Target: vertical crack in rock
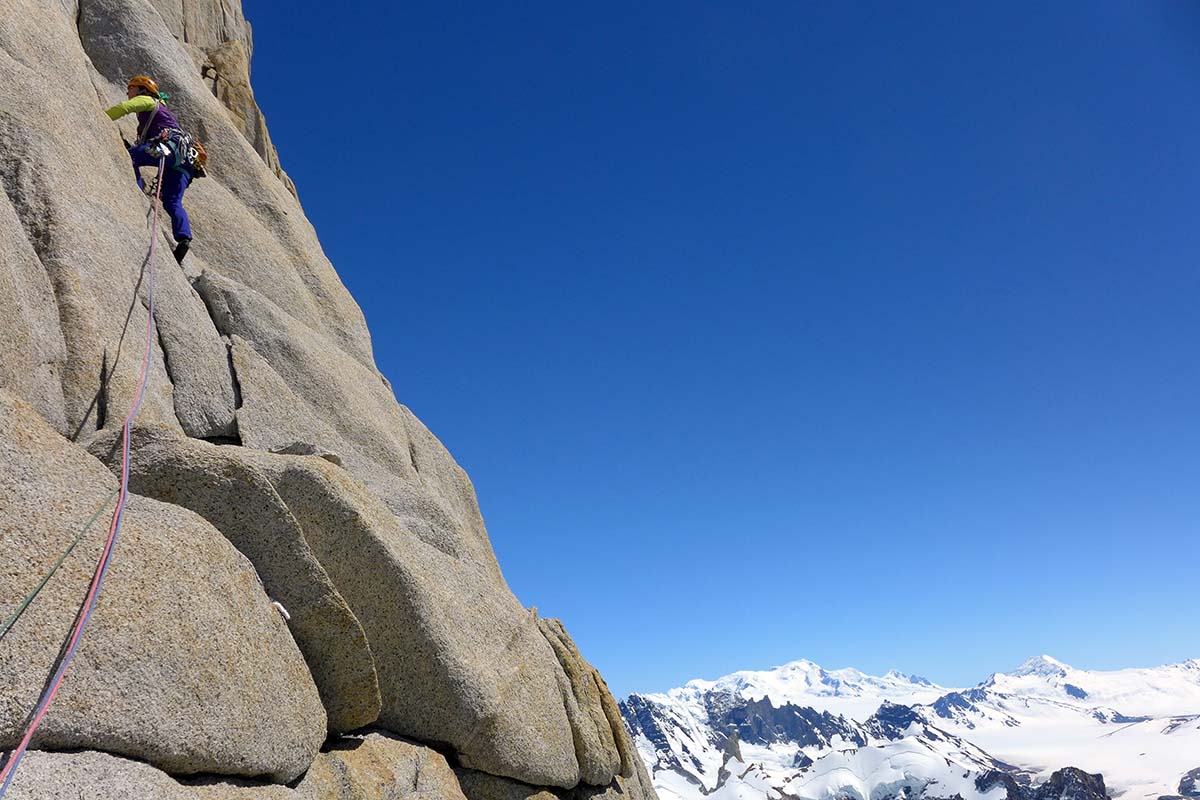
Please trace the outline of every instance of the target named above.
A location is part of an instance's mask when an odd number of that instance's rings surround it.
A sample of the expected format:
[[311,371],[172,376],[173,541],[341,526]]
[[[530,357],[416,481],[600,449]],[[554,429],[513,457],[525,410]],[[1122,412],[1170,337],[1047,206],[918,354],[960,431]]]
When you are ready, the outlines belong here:
[[91,404],[82,416],[78,425],[70,437],[72,441],[77,441],[82,433],[94,408],[96,412],[96,423],[93,432],[102,430],[107,422],[109,394],[109,385],[120,361],[126,337],[134,310],[138,306],[139,293],[145,274],[145,269],[149,262],[148,253],[140,269],[138,279],[133,289],[131,299],[117,344],[116,351],[111,368],[107,366],[108,350],[107,346],[103,349],[99,384]]
[[[6,112],[0,112],[0,140],[8,146],[0,149],[0,180],[18,221],[46,277],[49,299],[54,303],[62,355],[54,372],[62,398],[60,432],[74,440],[103,426],[109,414],[96,414],[101,401],[110,407],[114,388],[120,395],[129,384],[129,357],[124,355],[132,316],[144,281],[148,256],[143,254],[133,287],[122,285],[128,273],[115,267],[111,258],[119,248],[120,233],[84,238],[79,205],[64,201],[60,181],[70,155],[48,156],[40,138],[31,137],[27,122]],[[120,317],[103,313],[104,306],[114,310],[123,306],[128,299],[129,306],[118,334],[115,328]],[[79,81],[84,98],[93,91],[102,98],[93,76]],[[83,14],[83,5],[77,5],[77,17]]]
[[[62,415],[60,432],[74,440],[83,432],[103,401],[106,411],[97,414],[95,430],[100,428],[106,415],[108,382],[115,371],[118,361],[114,359],[111,369],[102,363],[97,387],[87,408],[80,416],[74,430],[70,431],[72,413],[68,407],[68,367],[75,354],[65,333],[70,326],[63,296],[72,290],[70,283],[75,276],[60,263],[61,258],[56,255],[51,227],[56,216],[52,191],[43,181],[25,153],[11,151],[12,161],[0,160],[0,183],[33,254],[44,272],[49,290],[49,297],[53,303],[58,344],[61,348],[61,357],[48,365],[57,384]],[[8,115],[0,113],[0,140],[13,141],[7,130],[14,122]],[[133,308],[132,304],[124,322],[127,328]]]
[[[195,370],[188,372],[189,360],[196,353],[188,348],[188,342],[179,340],[179,321],[156,313],[155,329],[165,371],[173,389],[174,414],[182,429],[191,437],[213,442],[242,444],[235,414],[240,404],[240,389],[233,366],[229,345],[214,327],[212,332],[220,352],[213,367],[228,369],[228,381],[224,382],[225,375],[216,376],[222,389],[228,388],[228,405],[223,409],[196,402]],[[175,338],[168,331],[174,321]],[[222,411],[228,412],[228,417],[223,416]],[[192,341],[200,337],[190,336]]]
[[410,793],[416,793],[419,787],[422,767],[424,766],[424,758],[420,755],[415,755],[413,759],[413,772],[411,786],[409,790]]
[[[225,345],[231,378],[232,378],[234,394],[234,406],[235,412],[241,409],[243,405],[243,397],[241,385],[238,375],[234,358],[232,341],[227,337],[223,336],[222,340]],[[237,420],[235,415],[234,423],[236,428],[237,424]]]
[[214,98],[219,98],[218,89],[218,85],[220,80],[220,76],[218,72],[214,67],[204,65],[201,69],[201,78],[207,83],[211,80],[211,88]]
[[[107,419],[108,407],[108,396],[107,387],[109,376],[107,347],[103,353],[99,381],[99,388],[94,401],[96,412],[96,430],[100,430],[104,425]],[[73,442],[77,440],[90,414],[89,412],[80,422],[80,426],[73,432],[70,438]]]
[[[31,237],[27,228],[24,234],[46,277],[53,303],[56,338],[61,348],[62,357],[47,363],[58,389],[58,399],[64,416],[60,423],[66,426],[65,413],[66,376],[65,360],[69,355],[64,335],[64,318],[60,290],[51,271],[47,265],[38,241]],[[89,412],[80,423],[81,428],[85,423]],[[17,209],[17,204],[13,202],[13,208]],[[65,426],[60,432],[66,433]],[[9,193],[10,202],[13,198]],[[13,324],[9,320],[6,324]],[[22,219],[22,227],[25,227]]]
[[[60,332],[63,325],[63,315],[59,293],[52,271],[47,263],[47,259],[50,254],[49,241],[50,237],[46,222],[51,216],[51,209],[44,199],[36,205],[23,196],[19,186],[24,180],[37,184],[36,173],[24,164],[24,159],[17,159],[14,170],[3,169],[4,164],[0,162],[0,180],[3,184],[5,193],[24,231],[26,238],[38,259],[52,286]],[[9,139],[3,135],[9,121],[6,115],[0,114],[0,138]],[[35,186],[36,191],[31,190],[30,194],[40,199],[46,196],[45,186]]]
[[[173,387],[176,385],[177,381],[175,373],[172,368],[171,359],[171,353],[164,339],[161,326],[156,319],[149,319],[148,324],[153,324],[155,337],[162,355],[162,363],[167,376]],[[176,410],[176,418],[183,424],[177,409]],[[178,402],[178,394],[173,392],[175,402]]]
[[228,341],[223,336],[210,307],[196,287],[181,281],[173,268],[168,268],[163,283],[162,313],[158,315],[159,341],[165,356],[168,377],[176,388],[175,415],[185,433],[197,439],[237,437],[236,411],[241,406],[241,392],[230,354]]
[[218,299],[211,290],[210,282],[205,280],[206,272],[201,271],[201,275],[191,282],[192,287],[200,299],[217,333],[229,344],[230,331],[225,323],[225,316],[230,312],[221,313],[216,305]]
[[[577,700],[573,695],[569,680],[563,673],[557,676],[563,705],[568,715],[576,758],[582,771],[589,758],[589,744],[584,737],[582,727],[577,720],[580,711]],[[581,779],[588,783],[591,776],[581,774]]]
[[591,679],[600,696],[602,709],[608,721],[620,760],[620,775],[625,778],[634,778],[638,767],[642,763],[626,727],[618,705],[603,678],[595,668],[591,668]]
[[[52,209],[47,198],[51,193],[38,179],[37,172],[26,162],[21,153],[16,153],[10,168],[0,170],[0,178],[3,182],[6,194],[35,252],[44,265],[50,250],[49,222],[52,217]],[[5,129],[16,121],[4,114],[0,121],[0,134],[6,134]],[[27,192],[21,192],[22,184],[27,184]],[[10,140],[15,137],[5,135],[3,139]],[[6,166],[0,162],[0,167]]]
[[594,786],[607,786],[621,773],[621,760],[609,720],[603,708],[603,695],[591,677],[592,667],[584,660],[559,620],[537,618],[537,624],[540,632],[550,646],[559,665],[557,678],[563,694],[564,708],[568,717],[583,781]]
[[243,405],[243,393],[234,358],[232,341],[227,331],[227,327],[222,324],[221,319],[214,309],[213,300],[210,294],[206,291],[207,283],[199,278],[190,282],[193,290],[199,298],[214,329],[224,344],[234,395],[234,411],[240,410]]

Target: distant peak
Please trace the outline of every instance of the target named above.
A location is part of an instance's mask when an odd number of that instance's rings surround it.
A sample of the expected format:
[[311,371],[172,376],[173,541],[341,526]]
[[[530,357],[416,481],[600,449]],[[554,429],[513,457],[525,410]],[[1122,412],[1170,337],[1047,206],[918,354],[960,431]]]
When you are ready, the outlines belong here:
[[1009,674],[1015,676],[1026,676],[1030,675],[1047,676],[1063,676],[1071,667],[1045,654],[1028,659],[1018,669]]
[[890,680],[921,686],[935,686],[932,682],[922,676],[915,674],[907,674],[895,669],[890,669],[883,677]]

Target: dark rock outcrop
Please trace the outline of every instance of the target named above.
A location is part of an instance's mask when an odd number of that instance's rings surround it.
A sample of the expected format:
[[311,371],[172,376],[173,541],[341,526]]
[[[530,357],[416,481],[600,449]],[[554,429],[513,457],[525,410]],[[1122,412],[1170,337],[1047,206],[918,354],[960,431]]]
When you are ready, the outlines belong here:
[[1186,773],[1181,779],[1177,790],[1181,796],[1189,798],[1196,798],[1200,797],[1200,766]]
[[768,744],[774,742],[793,742],[803,746],[829,747],[835,736],[839,736],[849,743],[866,745],[866,739],[856,723],[843,717],[788,703],[776,708],[767,697],[757,700],[747,700],[717,693],[711,693],[704,698],[709,714],[709,723],[717,731],[735,731],[741,741],[752,744]]
[[1053,773],[1049,779],[1037,786],[1022,785],[1012,774],[996,771],[990,771],[979,776],[975,781],[976,787],[982,792],[987,792],[998,786],[1003,786],[1007,792],[1003,800],[1109,800],[1102,775],[1088,773],[1073,767],[1067,767]]

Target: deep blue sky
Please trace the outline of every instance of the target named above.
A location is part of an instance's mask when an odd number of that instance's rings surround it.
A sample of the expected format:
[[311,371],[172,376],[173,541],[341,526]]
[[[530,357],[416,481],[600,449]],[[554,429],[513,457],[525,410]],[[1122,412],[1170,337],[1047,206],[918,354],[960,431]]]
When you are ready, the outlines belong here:
[[805,657],[829,667],[916,671],[944,684],[970,684],[1043,651],[1086,669],[1155,664],[1199,656],[1200,498],[1200,310],[1200,159],[1200,10],[1186,3],[919,4],[699,3],[244,3],[255,28],[254,84],[276,143],[329,256],[368,317],[379,368],[473,477],[501,566],[521,601],[561,619],[619,696]]

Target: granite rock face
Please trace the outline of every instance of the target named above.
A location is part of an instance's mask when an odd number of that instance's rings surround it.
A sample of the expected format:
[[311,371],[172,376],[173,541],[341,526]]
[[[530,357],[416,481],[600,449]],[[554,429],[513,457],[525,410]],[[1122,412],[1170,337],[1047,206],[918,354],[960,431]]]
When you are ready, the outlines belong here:
[[[253,563],[270,598],[284,606],[289,615],[288,625],[306,660],[326,710],[330,731],[343,732],[368,725],[378,719],[380,699],[374,660],[364,630],[308,546],[302,528],[273,487],[266,473],[256,465],[289,458],[185,438],[164,427],[133,429],[130,489],[135,493],[187,508],[207,520]],[[98,435],[91,445],[92,452],[119,474],[121,437],[119,430]]]
[[[134,757],[175,773],[210,772],[270,776],[285,782],[304,773],[325,738],[326,717],[308,670],[281,617],[271,605],[250,563],[203,519],[181,507],[133,495],[103,591],[66,680],[33,742],[38,748],[93,748]],[[0,390],[0,595],[9,609],[39,582],[90,516],[105,504],[118,482],[100,463],[50,428],[30,406]],[[108,526],[98,524],[4,638],[0,654],[0,748],[12,748],[28,711],[34,706],[88,583]]]
[[21,775],[8,796],[14,800],[59,800],[86,796],[90,800],[465,800],[456,777],[442,755],[434,751],[380,732],[370,732],[341,739],[336,746],[319,753],[305,776],[295,787],[236,779],[211,777],[178,780],[150,765],[96,751],[53,753],[31,751],[21,765]]
[[[138,356],[145,329],[144,316],[136,313],[147,301],[143,268],[149,250],[145,200],[131,180],[131,166],[114,125],[106,123],[96,77],[81,43],[74,19],[35,0],[7,0],[0,22],[0,81],[19,90],[19,101],[0,104],[0,178],[9,208],[4,211],[5,270],[13,272],[22,291],[23,321],[17,327],[31,330],[31,351],[5,353],[5,373],[17,373],[13,384],[36,387],[51,374],[59,378],[61,389],[30,396],[61,433],[77,436],[93,431],[128,409],[137,380]],[[235,399],[227,352],[201,303],[169,256],[160,247],[157,262],[160,311],[154,343],[155,357],[148,394],[141,413],[147,421],[160,421],[197,436],[222,435],[233,425]],[[116,97],[120,88],[101,84],[106,97]],[[125,353],[119,360],[116,354],[124,332]]]
[[362,624],[376,660],[382,703],[380,725],[417,740],[450,744],[460,761],[493,773],[528,777],[534,783],[570,787],[580,780],[571,731],[558,686],[558,665],[535,620],[495,578],[489,567],[447,555],[418,536],[390,508],[349,473],[320,457],[271,456],[258,464],[303,529],[309,546]]
[[584,782],[597,786],[606,786],[618,777],[629,779],[638,777],[637,768],[644,767],[624,723],[619,709],[601,676],[583,657],[560,621],[555,619],[541,619],[538,626],[554,651],[566,680],[562,685],[564,701],[571,723],[577,753]]
[[[535,618],[493,579],[490,569],[450,556],[416,536],[390,509],[343,469],[320,457],[284,455],[195,441],[162,427],[133,429],[131,487],[137,492],[191,509],[206,518],[255,564],[271,597],[282,602],[292,616],[290,624],[331,716],[330,729],[347,730],[376,721],[413,738],[451,744],[462,761],[496,773],[527,776],[536,782],[568,788],[580,781],[579,759],[608,758],[609,769],[586,776],[590,783],[606,784],[616,776],[620,761],[611,738],[603,751],[594,734],[590,749],[575,742],[568,708],[578,707],[562,668],[563,661],[589,681],[591,709],[607,725],[589,668],[576,653],[558,659]],[[119,435],[98,435],[90,449],[116,471],[120,468]],[[558,625],[555,641],[565,651],[574,647]]]
[[90,800],[199,800],[197,794],[180,784],[165,773],[147,764],[98,751],[59,753],[30,751],[21,762],[17,776],[7,796],[13,800],[59,800],[63,798],[86,797]]
[[255,101],[250,81],[250,61],[253,51],[252,29],[239,4],[217,0],[151,0],[171,34],[184,44],[210,91],[227,109],[240,131],[269,168],[295,196],[295,187],[281,168],[277,151],[271,141],[264,116]]
[[[618,791],[653,797],[608,689],[559,624],[522,607],[507,586],[493,552],[469,477],[375,368],[366,321],[325,255],[281,166],[250,85],[251,30],[236,0],[1,0],[0,77],[14,102],[0,102],[0,301],[10,345],[0,354],[0,609],[15,605],[115,485],[118,431],[137,390],[144,341],[153,356],[132,442],[132,496],[111,574],[67,682],[33,745],[38,751],[21,768],[13,792],[127,796],[121,784],[168,787],[153,796],[355,797],[462,797],[442,751],[456,769],[565,797]],[[138,72],[157,78],[182,125],[205,141],[210,177],[195,181],[185,197],[196,239],[182,269],[174,263],[164,214],[152,261],[148,201],[135,186],[121,137],[134,137],[132,117],[113,124],[102,111],[124,97],[125,80]],[[65,632],[100,543],[89,537],[0,647],[0,748],[11,745],[38,689]],[[156,314],[147,330],[151,286]]]
[[57,430],[66,430],[62,377],[66,358],[66,349],[58,319],[53,290],[32,244],[22,230],[20,219],[7,195],[0,197],[0,251],[6,255],[0,263],[0,315],[6,322],[10,354],[0,362],[0,385],[16,388]]
[[618,778],[606,787],[599,787],[582,784],[571,790],[565,791],[532,786],[510,779],[461,768],[456,770],[460,786],[467,800],[639,800],[656,798],[647,772],[643,766],[640,773],[630,778]]
[[287,314],[266,297],[219,276],[206,273],[197,280],[196,289],[203,297],[219,330],[230,339],[242,397],[238,423],[243,443],[253,448],[276,451],[300,440],[337,453],[350,472],[387,503],[390,509],[422,540],[452,557],[472,562],[489,571],[499,585],[503,580],[487,535],[470,480],[437,439],[405,408],[396,402],[389,385],[377,372],[329,346],[328,341]]

